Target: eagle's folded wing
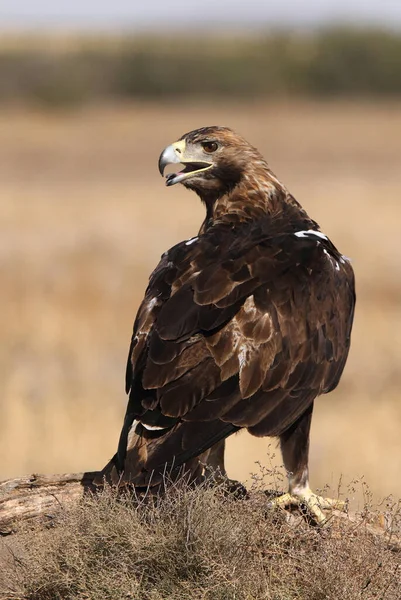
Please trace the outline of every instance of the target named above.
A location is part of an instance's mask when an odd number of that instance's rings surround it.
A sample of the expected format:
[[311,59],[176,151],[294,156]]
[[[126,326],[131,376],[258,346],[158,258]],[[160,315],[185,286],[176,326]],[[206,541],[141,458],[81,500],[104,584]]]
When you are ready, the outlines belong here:
[[[120,468],[133,470],[142,469],[142,474],[173,462],[176,467],[207,449],[218,440],[244,426],[254,435],[279,435],[304,412],[317,395],[333,389],[339,380],[348,352],[354,299],[351,267],[324,236],[298,236],[292,233],[269,235],[258,229],[248,231],[242,239],[225,230],[216,230],[189,245],[183,242],[165,254],[152,276],[136,320],[127,366],[127,385],[130,395],[126,418],[117,455]],[[134,459],[128,461],[130,448],[135,446]],[[136,483],[136,473],[131,472],[130,479]],[[142,453],[139,461],[138,445]]]

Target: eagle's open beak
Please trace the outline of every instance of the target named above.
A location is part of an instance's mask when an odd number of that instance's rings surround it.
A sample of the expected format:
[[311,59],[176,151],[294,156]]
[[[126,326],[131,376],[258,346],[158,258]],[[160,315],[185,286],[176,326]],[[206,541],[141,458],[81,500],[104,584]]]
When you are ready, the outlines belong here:
[[177,173],[172,173],[166,176],[166,185],[169,186],[179,183],[199,173],[207,170],[213,166],[213,163],[201,161],[195,156],[187,152],[185,140],[181,140],[174,143],[164,149],[160,156],[158,165],[160,174],[164,176],[164,171],[167,166],[171,164],[184,164],[184,169]]

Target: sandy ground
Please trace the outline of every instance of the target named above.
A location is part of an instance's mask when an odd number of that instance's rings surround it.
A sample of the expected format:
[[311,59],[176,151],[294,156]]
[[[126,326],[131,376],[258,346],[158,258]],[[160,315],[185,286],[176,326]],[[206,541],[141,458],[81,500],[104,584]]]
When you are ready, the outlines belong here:
[[[187,131],[203,125],[226,124],[238,130],[264,153],[273,169],[345,255],[351,256],[356,273],[358,302],[351,354],[340,388],[316,402],[311,445],[311,477],[313,487],[338,486],[361,504],[367,499],[361,481],[367,481],[376,499],[389,494],[401,497],[401,235],[401,104],[314,103],[179,105],[173,104],[94,108],[68,113],[41,113],[3,109],[0,115],[0,247],[1,306],[0,319],[0,479],[32,472],[60,472],[98,469],[114,454],[126,402],[123,386],[125,362],[134,317],[149,275],[164,249],[196,233],[204,213],[195,195],[177,187],[166,189],[156,169],[160,150]],[[281,461],[274,440],[257,440],[242,432],[228,441],[228,473],[245,481],[251,472],[261,472],[256,460],[270,470]]]

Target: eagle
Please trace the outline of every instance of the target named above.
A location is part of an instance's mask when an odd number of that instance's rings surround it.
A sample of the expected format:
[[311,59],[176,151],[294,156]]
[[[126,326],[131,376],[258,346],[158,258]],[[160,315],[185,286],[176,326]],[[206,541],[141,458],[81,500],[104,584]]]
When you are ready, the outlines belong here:
[[289,484],[288,492],[273,500],[277,506],[300,504],[307,507],[316,523],[325,523],[326,517],[322,509],[332,507],[336,501],[315,495],[309,486],[308,461],[310,426],[316,396],[332,391],[338,384],[348,356],[355,303],[354,277],[351,265],[273,173],[259,151],[231,129],[219,125],[192,130],[164,149],[159,158],[159,170],[163,176],[167,165],[182,164],[182,170],[166,176],[166,186],[180,184],[199,195],[207,213],[197,236],[176,245],[163,254],[153,273],[135,320],[126,370],[126,388],[129,400],[116,454],[101,472],[101,480],[132,485],[139,489],[160,487],[167,474],[172,478],[185,470],[194,482],[215,468],[224,476],[224,439],[243,428],[253,435],[278,437]]

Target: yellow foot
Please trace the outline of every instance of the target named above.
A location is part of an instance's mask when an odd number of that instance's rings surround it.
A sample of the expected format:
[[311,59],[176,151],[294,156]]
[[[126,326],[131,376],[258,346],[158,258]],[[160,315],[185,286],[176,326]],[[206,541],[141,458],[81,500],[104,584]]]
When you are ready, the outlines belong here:
[[309,490],[303,490],[302,492],[292,493],[287,493],[279,496],[269,501],[269,507],[276,508],[274,507],[287,508],[294,506],[298,506],[305,507],[312,518],[318,525],[325,525],[328,519],[322,509],[336,509],[346,512],[346,502],[339,500],[321,497]]

